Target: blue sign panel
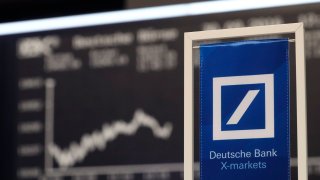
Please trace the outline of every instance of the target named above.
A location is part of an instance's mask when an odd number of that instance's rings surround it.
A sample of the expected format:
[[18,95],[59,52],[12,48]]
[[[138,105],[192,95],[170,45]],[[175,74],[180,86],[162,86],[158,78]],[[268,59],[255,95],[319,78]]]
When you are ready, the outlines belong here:
[[288,39],[268,39],[266,40],[255,40],[201,45],[200,50],[200,139],[200,174],[201,180],[271,180],[290,180],[290,174],[289,101],[289,74],[288,51]]

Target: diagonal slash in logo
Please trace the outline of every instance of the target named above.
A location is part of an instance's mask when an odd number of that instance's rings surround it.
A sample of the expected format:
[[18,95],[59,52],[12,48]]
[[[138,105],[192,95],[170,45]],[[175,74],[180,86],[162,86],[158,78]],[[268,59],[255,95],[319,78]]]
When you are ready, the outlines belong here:
[[261,90],[249,90],[239,105],[230,118],[227,123],[227,125],[233,125],[238,124],[240,120],[251,104],[259,92]]
[[[257,75],[227,76],[225,77],[214,77],[212,80],[213,101],[212,118],[213,122],[212,124],[213,132],[212,134],[213,140],[221,140],[244,139],[269,138],[274,138],[274,74],[259,74]],[[247,89],[244,97],[236,108],[231,116],[224,125],[230,126],[235,125],[239,125],[240,120],[244,119],[249,107],[257,105],[264,106],[265,114],[263,118],[265,125],[265,127],[261,129],[249,129],[223,130],[222,127],[222,108],[221,110],[223,100],[222,97],[222,87],[229,86],[229,87],[241,85],[254,85],[257,84],[264,84],[264,90],[260,89]],[[261,98],[258,105],[253,103],[261,93],[264,93],[264,104]],[[236,90],[234,93],[238,93]],[[244,123],[243,126],[247,126]]]

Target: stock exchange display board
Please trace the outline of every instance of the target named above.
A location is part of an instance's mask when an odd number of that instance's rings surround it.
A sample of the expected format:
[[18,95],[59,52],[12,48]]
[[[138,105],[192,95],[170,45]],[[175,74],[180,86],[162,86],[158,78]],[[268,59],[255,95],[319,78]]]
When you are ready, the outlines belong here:
[[[13,121],[17,130],[12,133],[15,140],[15,163],[17,179],[53,179],[98,180],[102,179],[119,180],[183,179],[183,32],[298,22],[304,22],[307,72],[309,174],[310,180],[318,180],[320,176],[320,146],[318,142],[320,122],[319,99],[320,85],[318,81],[320,74],[320,3],[294,6],[180,17],[123,23],[18,34],[0,37],[1,57],[7,64],[8,72],[12,73],[11,83],[14,88],[15,100]],[[292,158],[292,179],[296,179],[296,154],[293,149]],[[195,72],[198,72],[199,63],[195,61]],[[196,178],[199,179],[199,170],[196,165]],[[194,117],[197,125],[198,116]],[[195,85],[197,90],[197,77]]]

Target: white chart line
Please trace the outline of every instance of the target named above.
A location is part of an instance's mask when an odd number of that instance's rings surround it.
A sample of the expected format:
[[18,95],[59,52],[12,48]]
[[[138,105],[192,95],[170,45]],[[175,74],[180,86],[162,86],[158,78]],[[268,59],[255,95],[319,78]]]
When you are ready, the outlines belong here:
[[54,124],[53,125],[54,113],[54,90],[56,83],[55,85],[55,80],[51,78],[47,78],[45,82],[45,160],[44,167],[45,165],[45,170],[51,169],[53,164],[52,158],[50,156],[47,149],[50,142],[53,142],[53,133],[52,129]]
[[86,134],[81,137],[79,142],[71,142],[69,147],[63,149],[54,144],[55,143],[49,144],[48,150],[50,155],[55,159],[59,166],[63,168],[67,168],[72,166],[79,162],[83,161],[88,154],[93,152],[97,150],[104,151],[108,143],[116,140],[118,136],[122,135],[127,136],[133,136],[141,127],[145,127],[150,129],[153,133],[154,137],[161,139],[169,139],[171,135],[173,127],[172,123],[166,122],[162,127],[155,118],[147,114],[142,110],[138,109],[135,112],[131,122],[126,122],[122,120],[118,120],[111,124],[104,124],[101,130],[97,130],[90,134]]
[[145,127],[150,129],[155,137],[161,139],[169,139],[172,133],[173,126],[171,122],[166,122],[162,127],[159,123],[158,120],[150,115],[146,114],[143,110],[139,109],[136,110],[132,119],[129,123],[123,120],[117,120],[110,124],[104,124],[101,129],[88,134],[84,134],[80,139],[80,142],[71,142],[69,147],[63,149],[54,143],[54,133],[53,129],[54,123],[54,92],[56,83],[54,79],[48,78],[45,84],[45,164],[45,169],[46,173],[55,171],[59,168],[53,168],[53,158],[57,162],[61,169],[64,169],[64,171],[79,162],[83,161],[87,154],[96,150],[100,150],[101,151],[105,149],[108,143],[114,141],[118,136],[122,135],[127,136],[131,136],[135,134],[141,127]]

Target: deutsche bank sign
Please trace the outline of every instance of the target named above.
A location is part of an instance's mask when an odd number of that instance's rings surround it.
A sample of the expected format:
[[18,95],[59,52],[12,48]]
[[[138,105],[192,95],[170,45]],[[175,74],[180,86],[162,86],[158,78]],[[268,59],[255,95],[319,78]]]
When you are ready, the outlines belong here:
[[[194,169],[196,147],[194,129],[198,121],[195,115],[198,111],[197,104],[198,94],[194,86],[198,79],[200,83],[199,94],[199,124],[200,140],[199,144],[200,164],[200,180],[281,180],[290,180],[291,176],[290,157],[297,155],[298,165],[297,171],[299,180],[308,180],[307,155],[307,138],[306,134],[307,125],[305,60],[304,55],[304,32],[303,23],[273,25],[192,32],[184,33],[184,176],[184,180],[195,180]],[[295,144],[290,145],[290,112],[295,116],[291,120],[297,120],[297,153],[290,154],[290,150]],[[286,35],[294,33],[294,39],[281,38],[275,39],[261,39],[237,41],[231,41],[232,38],[248,38],[267,35]],[[289,62],[289,42],[295,45],[294,52],[290,53],[295,55],[292,60],[295,64],[295,69],[290,70]],[[197,76],[197,69],[194,65],[195,59],[200,57],[199,80]],[[296,108],[290,110],[290,98],[296,96]],[[296,86],[296,93],[291,95],[289,82],[293,81]],[[289,75],[292,70],[296,77],[290,80]],[[207,44],[210,41],[220,41],[217,43]]]
[[288,51],[288,39],[268,39],[264,40],[254,40],[209,44],[200,46],[200,180],[231,180],[235,179],[240,180],[270,180],[270,174],[274,175],[271,179],[278,180],[289,180],[290,176],[290,166],[289,103],[289,74]]
[[[239,76],[221,77],[213,78],[213,140],[243,139],[262,138],[274,138],[274,132],[274,78],[273,74],[264,74],[262,75]],[[237,105],[235,109],[222,108],[231,103]],[[258,114],[257,118],[254,114]],[[241,99],[241,102],[236,101]],[[246,115],[250,113],[253,115]],[[231,127],[229,130],[227,126]]]

